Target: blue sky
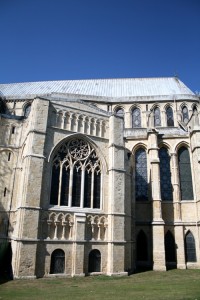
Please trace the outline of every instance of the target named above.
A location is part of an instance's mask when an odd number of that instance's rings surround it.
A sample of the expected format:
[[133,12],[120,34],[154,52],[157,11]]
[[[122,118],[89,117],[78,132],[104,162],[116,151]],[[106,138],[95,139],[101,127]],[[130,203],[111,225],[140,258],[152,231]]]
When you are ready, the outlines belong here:
[[49,80],[104,78],[149,77],[161,77],[177,75],[186,85],[194,91],[200,91],[200,0],[0,0],[0,35],[1,39],[0,54],[0,83]]

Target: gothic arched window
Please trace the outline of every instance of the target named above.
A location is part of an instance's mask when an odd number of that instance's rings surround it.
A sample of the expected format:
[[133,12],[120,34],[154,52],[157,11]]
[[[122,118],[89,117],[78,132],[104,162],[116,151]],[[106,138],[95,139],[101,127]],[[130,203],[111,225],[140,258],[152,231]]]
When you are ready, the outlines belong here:
[[57,250],[54,250],[51,256],[51,263],[50,270],[50,274],[59,274],[64,273],[65,269],[65,255],[64,251],[60,249],[55,249]]
[[142,148],[141,148],[137,150],[135,154],[135,196],[137,201],[140,200],[148,200],[148,190],[147,171],[147,159],[145,150]]
[[170,166],[170,157],[166,148],[164,147],[163,147],[159,149],[160,168],[160,175],[161,193],[161,199],[164,200],[173,200],[172,191],[171,177]]
[[161,119],[160,110],[157,106],[154,110],[154,125],[155,127],[160,126],[161,126]]
[[50,203],[51,205],[81,207],[96,208],[100,208],[101,190],[101,166],[100,161],[94,149],[90,145],[89,143],[82,139],[74,139],[62,144],[54,156],[52,166],[52,173],[51,188]]
[[188,108],[185,106],[183,106],[182,109],[182,119],[183,123],[187,124],[189,120]]
[[168,107],[166,110],[167,124],[167,126],[174,126],[174,122],[173,111],[171,107]]
[[196,262],[196,253],[195,240],[193,235],[190,231],[186,234],[185,241],[185,250],[186,262]]
[[193,188],[191,171],[190,158],[188,149],[185,147],[181,147],[178,152],[178,158],[179,170],[180,188],[181,196],[181,200],[193,200]]
[[132,115],[132,128],[139,127],[141,127],[141,113],[139,108],[135,108],[134,110],[133,108]]
[[166,262],[176,262],[176,250],[174,237],[170,231],[167,231],[166,235],[165,236],[165,254]]
[[117,115],[123,117],[124,117],[124,109],[120,107],[118,108],[117,108],[115,112],[116,114]]
[[141,230],[138,235],[137,238],[137,245],[136,243],[137,247],[136,249],[137,257],[137,261],[148,261],[148,246],[147,237],[143,231],[144,230]]

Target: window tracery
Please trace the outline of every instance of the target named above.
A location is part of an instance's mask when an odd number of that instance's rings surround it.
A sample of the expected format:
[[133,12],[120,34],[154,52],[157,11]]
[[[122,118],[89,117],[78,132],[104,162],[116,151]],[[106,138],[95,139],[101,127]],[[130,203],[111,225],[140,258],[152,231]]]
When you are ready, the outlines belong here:
[[50,204],[54,205],[75,207],[100,208],[101,184],[101,164],[95,150],[91,147],[89,143],[82,139],[75,139],[61,145],[53,159],[52,174],[51,191]]

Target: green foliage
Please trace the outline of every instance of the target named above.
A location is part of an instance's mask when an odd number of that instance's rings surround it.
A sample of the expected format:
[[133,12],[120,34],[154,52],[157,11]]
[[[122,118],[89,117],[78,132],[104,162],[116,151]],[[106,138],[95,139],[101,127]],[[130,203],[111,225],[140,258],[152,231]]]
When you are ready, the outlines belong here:
[[54,278],[31,280],[18,280],[5,282],[0,285],[0,299],[35,299],[33,300],[41,299],[45,300],[58,299],[75,299],[99,300],[103,298],[107,300],[118,299],[130,299],[139,300],[143,299],[154,300],[166,300],[170,299],[181,300],[200,300],[200,287],[199,282],[200,274],[200,270],[173,270],[166,272],[157,272],[151,271],[132,275],[128,277],[118,277],[96,276],[77,278]]

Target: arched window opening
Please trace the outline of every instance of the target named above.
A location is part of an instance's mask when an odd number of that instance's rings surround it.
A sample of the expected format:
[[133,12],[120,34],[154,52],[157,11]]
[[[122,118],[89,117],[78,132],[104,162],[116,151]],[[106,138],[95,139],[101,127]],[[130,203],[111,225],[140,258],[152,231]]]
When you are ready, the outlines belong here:
[[26,105],[24,109],[24,116],[26,119],[29,115],[31,110],[31,104],[30,103]]
[[135,108],[134,110],[133,108],[132,115],[132,127],[134,128],[141,127],[141,113],[139,108]]
[[183,106],[182,109],[182,119],[183,123],[187,124],[189,120],[188,108],[185,106]]
[[193,188],[191,171],[190,158],[188,149],[185,147],[181,147],[178,152],[178,158],[179,170],[180,188],[181,196],[181,200],[193,200]]
[[198,112],[197,107],[195,104],[193,107],[193,113]]
[[148,200],[148,190],[147,171],[147,159],[145,150],[142,148],[141,148],[137,150],[135,154],[135,191],[136,201],[144,200]]
[[171,127],[169,126],[174,126],[174,122],[173,111],[171,107],[168,107],[166,110],[167,124],[167,126]]
[[141,230],[138,235],[137,238],[137,244],[136,249],[137,261],[148,261],[148,243],[146,234]]
[[167,231],[166,235],[165,233],[165,253],[166,263],[176,263],[176,247],[174,237],[170,231]]
[[51,263],[50,270],[50,274],[60,274],[65,272],[65,255],[64,251],[60,249],[55,249],[57,250],[54,250],[51,256]]
[[155,127],[160,126],[161,126],[161,119],[160,110],[157,106],[154,110],[154,125]]
[[185,252],[186,262],[196,262],[196,253],[195,240],[193,235],[190,231],[186,234],[185,241]]
[[94,149],[85,141],[81,139],[75,139],[62,144],[53,159],[51,188],[50,203],[52,205],[92,208],[100,208],[101,192],[101,166],[100,161]]
[[161,194],[161,199],[164,200],[168,201],[173,200],[172,187],[171,179],[170,164],[170,157],[168,152],[166,148],[164,147],[163,147],[159,149],[160,168],[160,176]]
[[88,273],[89,271],[89,273],[96,272],[101,272],[101,254],[99,250],[95,249],[93,250],[89,253]]
[[121,108],[117,108],[115,112],[116,114],[117,115],[121,117],[124,117],[124,109],[120,107]]

